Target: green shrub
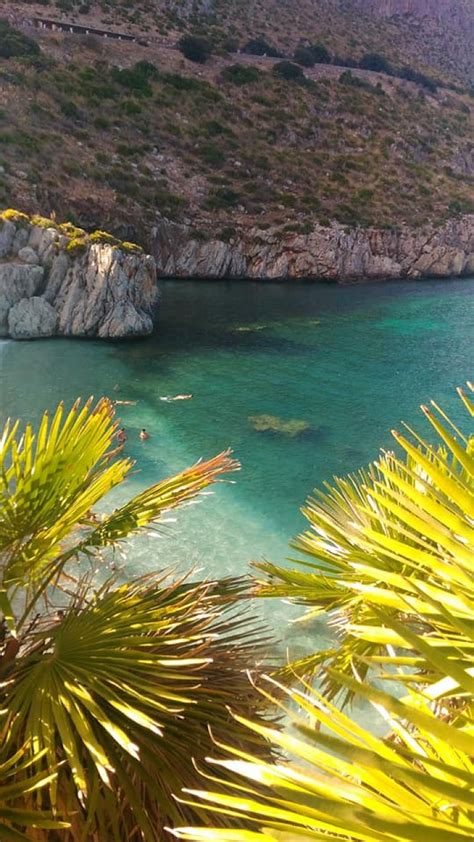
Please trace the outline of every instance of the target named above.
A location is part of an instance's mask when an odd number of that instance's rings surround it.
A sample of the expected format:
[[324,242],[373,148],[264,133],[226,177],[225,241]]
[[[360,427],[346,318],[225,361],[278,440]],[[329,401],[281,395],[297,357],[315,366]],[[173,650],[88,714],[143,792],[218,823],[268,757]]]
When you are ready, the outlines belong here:
[[65,222],[58,225],[58,228],[61,233],[68,237],[75,238],[82,238],[86,236],[86,232],[84,230],[70,222]]
[[289,61],[284,60],[275,64],[272,71],[273,75],[284,80],[289,81],[304,82],[305,80],[304,72],[300,66]]
[[160,75],[156,67],[152,64],[145,61],[137,62],[132,68],[125,68],[121,69],[115,68],[112,71],[112,79],[121,85],[133,91],[136,96],[145,97],[151,97],[153,92],[149,81],[158,79]]
[[227,243],[236,236],[236,229],[232,226],[225,226],[220,232],[217,238]]
[[229,82],[236,85],[241,86],[254,83],[258,81],[262,78],[262,73],[255,67],[247,66],[239,64],[234,64],[225,68],[222,72],[221,77],[225,82]]
[[312,51],[310,48],[299,45],[296,49],[293,55],[294,61],[303,66],[308,68],[312,68],[316,62]]
[[96,116],[98,117],[94,118],[93,123],[94,127],[101,130],[105,130],[109,128],[110,126],[110,120],[107,118],[103,116]]
[[140,245],[130,242],[124,241],[120,243],[120,249],[125,252],[134,253],[138,254],[143,253],[143,249]]
[[400,78],[411,81],[424,87],[431,92],[435,93],[440,82],[419,72],[409,67],[405,66],[395,74]]
[[139,114],[143,111],[142,107],[139,103],[134,100],[124,100],[120,105],[120,110],[125,114],[131,116]]
[[74,237],[70,239],[66,246],[66,253],[72,257],[76,257],[82,254],[86,251],[87,247],[87,240],[82,237]]
[[0,215],[3,220],[8,220],[13,222],[26,224],[30,222],[30,217],[26,214],[13,208],[9,208],[4,210]]
[[54,220],[50,218],[44,217],[40,215],[33,215],[30,220],[33,225],[47,229],[52,228],[57,228],[56,224]]
[[212,54],[212,50],[211,45],[207,39],[198,36],[186,35],[182,37],[178,43],[178,47],[182,54],[190,61],[198,63],[205,63]]
[[181,218],[182,212],[187,203],[185,198],[177,195],[164,188],[156,190],[153,197],[153,203],[165,216],[171,219],[178,220]]
[[220,135],[233,135],[230,129],[218,121],[214,119],[206,122],[203,127],[203,133],[213,136]]
[[65,100],[60,103],[60,109],[63,115],[69,118],[76,119],[80,119],[82,115],[78,107],[73,101],[69,100]]
[[393,72],[391,65],[382,55],[375,53],[370,53],[363,56],[359,63],[359,68],[379,72],[391,75]]
[[32,39],[26,36],[18,30],[12,27],[6,19],[0,18],[0,57],[7,58],[30,55],[40,55],[40,50],[39,45]]
[[317,63],[327,64],[331,63],[331,55],[327,49],[321,44],[313,44],[308,48],[310,51],[314,60],[314,63],[319,64]]
[[458,198],[451,201],[448,206],[448,210],[450,214],[457,215],[467,214],[474,213],[474,201],[463,198]]
[[275,57],[276,58],[281,58],[282,54],[262,37],[258,37],[248,41],[243,48],[243,52],[251,55]]
[[98,243],[110,245],[120,245],[120,240],[108,233],[100,230],[97,230],[90,234],[89,238],[90,244],[96,244]]
[[239,194],[230,187],[220,187],[211,193],[205,203],[205,205],[208,209],[213,210],[223,209],[235,206],[239,202],[240,198]]
[[214,144],[210,143],[200,147],[199,153],[204,162],[212,166],[221,166],[226,162],[226,157],[223,151],[217,146]]

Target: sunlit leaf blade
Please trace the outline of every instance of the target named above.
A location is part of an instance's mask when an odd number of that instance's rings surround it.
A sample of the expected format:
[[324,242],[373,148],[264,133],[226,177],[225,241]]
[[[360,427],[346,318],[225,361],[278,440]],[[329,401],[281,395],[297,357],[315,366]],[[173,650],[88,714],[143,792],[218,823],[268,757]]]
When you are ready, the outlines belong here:
[[[36,430],[7,422],[0,440],[0,716],[6,711],[11,719],[12,752],[31,746],[28,796],[20,806],[34,813],[35,830],[26,833],[37,842],[125,842],[154,842],[163,838],[163,825],[178,820],[189,821],[201,814],[178,804],[173,796],[183,783],[191,787],[199,778],[190,753],[201,763],[212,746],[209,725],[220,739],[227,738],[268,760],[272,751],[264,739],[249,732],[228,713],[231,701],[243,716],[266,717],[266,703],[247,679],[246,670],[264,657],[267,636],[251,623],[241,608],[249,583],[239,579],[195,583],[186,577],[174,582],[161,572],[136,581],[109,580],[102,550],[115,549],[124,539],[157,522],[164,512],[196,499],[202,491],[239,467],[229,450],[158,482],[104,517],[96,511],[104,496],[125,478],[133,464],[116,450],[113,404],[105,398],[97,403],[77,401],[69,412],[61,404],[51,416],[45,413]],[[14,781],[4,791],[4,839],[22,838],[23,828],[11,799],[22,796]],[[71,820],[71,829],[63,836],[57,824],[47,824],[64,811]],[[160,558],[152,559],[154,571],[164,566]],[[42,787],[35,804],[36,783]]]
[[[464,698],[469,680],[466,670],[470,662],[474,637],[474,514],[472,436],[464,435],[434,402],[431,409],[423,409],[441,443],[437,449],[409,430],[409,435],[394,434],[406,457],[384,452],[376,463],[354,475],[339,479],[309,500],[303,511],[311,527],[295,541],[295,547],[304,554],[297,567],[283,568],[267,562],[254,565],[261,573],[256,590],[262,597],[285,597],[306,606],[308,621],[326,612],[339,645],[292,663],[279,674],[290,675],[292,668],[300,675],[313,675],[324,662],[335,669],[322,680],[330,696],[350,700],[353,691],[337,681],[337,674],[367,676],[369,669],[384,664],[384,677],[395,676],[404,665],[403,682],[435,684],[442,679],[445,660],[457,663],[456,681],[450,685],[450,698]],[[427,647],[435,647],[438,655],[427,668]],[[415,638],[424,641],[418,650],[414,646]]]

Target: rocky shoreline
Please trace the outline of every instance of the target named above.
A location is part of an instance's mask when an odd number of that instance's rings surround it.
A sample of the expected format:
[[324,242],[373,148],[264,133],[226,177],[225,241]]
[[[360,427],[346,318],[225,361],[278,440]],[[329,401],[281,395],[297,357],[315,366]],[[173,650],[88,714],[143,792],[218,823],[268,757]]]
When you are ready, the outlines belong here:
[[346,229],[335,223],[328,227],[317,225],[308,233],[283,233],[277,229],[253,229],[228,241],[198,238],[192,228],[163,220],[152,231],[149,240],[151,254],[145,254],[132,244],[122,243],[104,232],[95,232],[106,241],[98,241],[83,231],[79,239],[61,233],[69,227],[42,219],[40,225],[17,211],[17,218],[0,218],[0,336],[23,339],[57,336],[97,337],[103,339],[115,339],[147,335],[152,332],[158,299],[157,278],[283,281],[300,280],[323,281],[342,284],[429,277],[441,278],[474,275],[474,215],[449,220],[444,226],[394,230]]
[[158,295],[154,258],[138,252],[134,253],[108,243],[75,241],[59,232],[57,227],[31,224],[19,215],[19,221],[8,219],[0,220],[0,336],[22,339],[62,336],[95,337],[103,339],[113,339],[147,335],[153,330],[154,316]]
[[253,228],[228,240],[197,238],[192,228],[163,220],[151,230],[148,248],[156,261],[158,275],[162,277],[273,280],[324,280],[343,284],[394,279],[432,277],[452,277],[474,274],[474,214],[448,220],[440,227],[430,226],[414,229],[407,226],[396,230],[364,229],[348,229],[334,222],[329,228],[318,225],[309,233],[287,233],[275,228],[261,229]]

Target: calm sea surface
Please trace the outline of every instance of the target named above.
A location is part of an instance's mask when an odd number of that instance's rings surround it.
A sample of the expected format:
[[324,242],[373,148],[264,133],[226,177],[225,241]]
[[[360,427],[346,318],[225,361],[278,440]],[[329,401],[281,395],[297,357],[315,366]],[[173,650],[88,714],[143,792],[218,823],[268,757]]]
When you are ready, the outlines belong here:
[[[473,376],[473,281],[462,280],[339,287],[316,285],[271,285],[247,283],[163,282],[159,322],[155,338],[126,343],[62,340],[0,344],[1,414],[36,421],[44,408],[52,408],[61,399],[71,402],[76,396],[103,395],[137,401],[137,406],[121,407],[121,417],[129,436],[127,451],[137,461],[137,471],[111,501],[111,505],[198,459],[232,447],[243,465],[233,484],[219,486],[214,494],[176,514],[158,537],[135,540],[125,567],[131,576],[171,565],[181,571],[192,567],[212,577],[246,572],[250,560],[266,558],[283,563],[288,553],[288,542],[305,524],[298,510],[308,493],[333,475],[352,471],[375,457],[379,447],[391,444],[390,430],[404,420],[426,431],[417,406],[433,397],[462,422],[454,388]],[[294,656],[326,638],[324,622],[311,629],[286,623],[301,611],[272,600],[263,611]],[[297,437],[255,431],[248,417],[263,414],[309,422],[310,430]],[[170,403],[160,401],[160,396],[192,392],[193,400]],[[151,440],[141,444],[137,435],[142,426],[150,430]]]

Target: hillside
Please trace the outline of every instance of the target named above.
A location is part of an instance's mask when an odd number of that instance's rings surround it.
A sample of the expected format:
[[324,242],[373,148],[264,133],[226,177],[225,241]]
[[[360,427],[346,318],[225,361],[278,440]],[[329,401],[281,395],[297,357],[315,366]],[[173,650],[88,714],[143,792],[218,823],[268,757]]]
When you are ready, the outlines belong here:
[[474,85],[474,59],[472,47],[474,32],[474,7],[470,0],[347,0],[222,0],[97,0],[19,0],[13,3],[3,0],[1,9],[15,9],[21,14],[39,14],[86,23],[92,23],[174,41],[184,31],[201,29],[222,44],[231,39],[241,47],[250,39],[263,35],[267,41],[286,54],[291,54],[301,39],[324,43],[333,54],[357,59],[366,52],[380,52],[395,63],[410,65],[438,76],[444,76],[465,85]]
[[420,53],[427,63],[474,85],[474,4],[469,0],[392,0],[356,0],[361,11],[395,22],[405,40],[419,49]]
[[[474,100],[458,84],[432,88],[382,73],[336,65],[337,57],[362,56],[375,48],[398,68],[409,58],[399,50],[383,50],[394,22],[372,17],[370,27],[343,3],[299,2],[297,16],[292,5],[221,1],[197,16],[183,4],[178,18],[175,5],[146,0],[132,4],[82,3],[82,14],[73,0],[58,0],[59,6],[15,3],[6,9],[14,21],[39,45],[39,53],[0,59],[0,203],[74,220],[89,229],[105,226],[121,236],[147,244],[153,226],[162,216],[192,226],[197,238],[218,234],[225,240],[242,230],[276,228],[305,234],[316,221],[385,228],[436,222],[473,209],[474,153],[472,123]],[[301,77],[291,80],[274,74],[279,60],[231,52],[237,48],[224,40],[230,36],[243,46],[245,38],[262,36],[285,55],[302,40],[324,44],[333,62],[303,69]],[[96,37],[35,30],[21,21],[36,14],[147,35],[147,46]],[[174,47],[183,30],[204,31],[214,44],[213,56],[203,65],[188,61]],[[414,63],[420,72],[440,74],[442,69]]]

